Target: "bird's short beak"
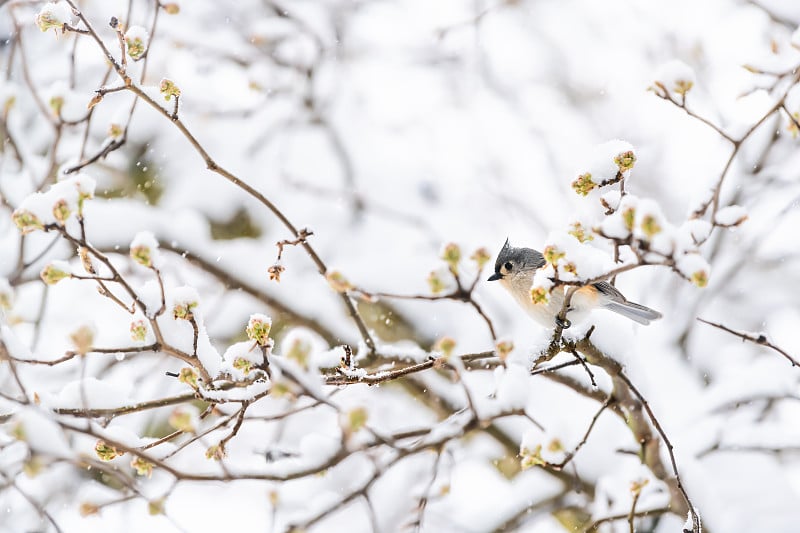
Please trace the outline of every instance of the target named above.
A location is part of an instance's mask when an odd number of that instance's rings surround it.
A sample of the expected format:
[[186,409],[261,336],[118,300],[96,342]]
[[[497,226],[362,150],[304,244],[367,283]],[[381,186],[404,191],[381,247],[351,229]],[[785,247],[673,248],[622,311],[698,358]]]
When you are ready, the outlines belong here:
[[500,280],[504,277],[500,273],[496,272],[487,279],[487,281],[493,281]]

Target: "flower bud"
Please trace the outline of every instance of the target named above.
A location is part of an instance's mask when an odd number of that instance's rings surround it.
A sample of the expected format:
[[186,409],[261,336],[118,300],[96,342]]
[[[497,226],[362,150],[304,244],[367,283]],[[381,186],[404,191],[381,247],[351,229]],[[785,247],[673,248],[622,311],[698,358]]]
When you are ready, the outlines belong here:
[[137,61],[143,58],[145,54],[149,37],[147,32],[142,26],[131,26],[125,33],[124,37],[129,57],[135,61]]
[[160,499],[149,501],[148,504],[148,514],[152,516],[163,515],[164,511],[165,498],[158,498]]
[[193,301],[191,302],[184,302],[176,303],[173,308],[173,318],[176,320],[192,320],[194,317],[193,310],[198,306],[198,302]]
[[98,457],[103,461],[110,461],[116,458],[116,457],[124,455],[125,452],[120,452],[114,447],[106,443],[102,440],[98,440],[95,446],[95,451]]
[[441,257],[448,265],[452,271],[457,272],[458,268],[458,264],[461,259],[461,252],[460,248],[457,244],[453,243],[448,243],[444,248],[442,252]]
[[301,367],[307,370],[312,350],[312,344],[307,340],[298,336],[299,337],[294,338],[284,354],[285,357],[294,361]]
[[450,357],[456,346],[456,342],[453,338],[445,336],[441,338],[434,344],[433,349],[438,352],[440,352],[445,358]]
[[173,410],[168,419],[168,423],[173,429],[187,433],[195,433],[199,419],[193,406],[182,405]]
[[572,187],[575,192],[583,196],[587,196],[591,190],[598,186],[592,179],[592,175],[589,173],[585,173],[578,176],[576,180],[572,182]]
[[108,136],[113,139],[119,139],[123,136],[124,130],[123,126],[117,123],[110,123],[108,130]]
[[266,346],[270,343],[269,335],[272,323],[271,318],[262,314],[251,314],[246,330],[246,333],[249,339],[255,342],[261,346]]
[[566,254],[555,246],[549,245],[544,248],[543,255],[545,260],[549,263],[555,265],[559,259],[563,258]]
[[54,262],[44,267],[40,273],[41,279],[48,285],[54,285],[64,279],[71,277],[70,269],[67,263],[60,261],[54,261]]
[[65,199],[61,198],[55,203],[53,207],[53,214],[56,220],[62,225],[63,225],[69,217],[71,213],[69,206]]
[[64,24],[73,24],[75,17],[71,8],[66,2],[61,1],[56,3],[52,2],[45,4],[37,14],[34,21],[41,31],[45,32],[50,29],[61,30]]
[[190,367],[184,367],[179,371],[178,380],[179,382],[190,385],[192,388],[197,389],[198,387],[198,379],[199,377],[197,372],[194,368]]
[[333,290],[337,292],[343,293],[353,289],[354,287],[344,276],[341,272],[335,270],[329,272],[325,274],[326,279]]
[[253,362],[248,359],[244,358],[236,358],[233,363],[233,367],[246,375],[252,370]]
[[148,329],[145,320],[140,319],[132,321],[130,325],[130,331],[132,340],[138,342],[143,342],[146,340],[146,336]]
[[160,92],[163,96],[166,102],[173,98],[177,98],[180,96],[181,92],[179,88],[173,81],[166,78],[164,78],[160,81],[159,88]]
[[366,409],[362,407],[358,407],[347,412],[346,419],[346,431],[351,434],[359,431],[366,426],[368,418],[368,413]]
[[644,234],[649,238],[651,238],[662,231],[662,229],[656,217],[648,214],[643,217],[641,224],[641,228]]
[[532,303],[539,305],[543,305],[548,303],[550,299],[549,291],[543,287],[533,287],[530,292]]
[[638,496],[641,492],[644,487],[649,484],[649,479],[645,478],[631,482],[630,487],[631,494],[634,496]]
[[521,459],[520,463],[523,470],[529,469],[533,467],[545,465],[546,463],[541,454],[542,450],[542,444],[537,444],[532,450],[526,447],[521,449],[520,454]]
[[482,269],[491,259],[490,255],[486,248],[482,247],[474,251],[470,258],[472,260],[476,262],[478,269]]
[[8,310],[12,308],[14,297],[14,292],[13,288],[6,278],[0,278],[0,310]]
[[70,340],[75,347],[75,351],[80,355],[84,355],[90,351],[94,341],[95,332],[92,327],[85,325],[81,326],[70,335]]
[[99,506],[90,502],[82,502],[79,507],[79,513],[81,517],[87,517],[93,515],[99,514],[100,510]]
[[617,166],[621,172],[625,172],[632,169],[636,161],[636,157],[633,151],[629,150],[621,153],[614,157],[614,161]]
[[148,231],[140,231],[134,238],[130,246],[130,257],[139,264],[147,268],[154,268],[157,257],[158,242],[152,233]]
[[444,291],[447,287],[446,283],[442,279],[437,271],[431,271],[428,276],[427,280],[431,293],[438,294]]
[[205,453],[205,457],[208,459],[212,459],[216,461],[222,460],[227,454],[223,445],[213,445],[208,448]]
[[18,209],[12,213],[12,220],[22,232],[24,234],[43,229],[44,226],[41,220],[35,215],[29,211]]
[[629,207],[622,211],[623,222],[628,231],[632,231],[634,226],[635,221],[636,211],[634,207]]
[[496,343],[495,350],[498,357],[501,361],[506,361],[509,355],[514,349],[514,344],[510,341],[503,340]]
[[130,466],[135,470],[137,475],[141,476],[145,476],[149,478],[152,476],[153,464],[138,456],[136,456],[131,460]]
[[571,229],[568,233],[582,243],[593,240],[594,238],[590,231],[586,228],[579,222],[575,222],[571,224]]

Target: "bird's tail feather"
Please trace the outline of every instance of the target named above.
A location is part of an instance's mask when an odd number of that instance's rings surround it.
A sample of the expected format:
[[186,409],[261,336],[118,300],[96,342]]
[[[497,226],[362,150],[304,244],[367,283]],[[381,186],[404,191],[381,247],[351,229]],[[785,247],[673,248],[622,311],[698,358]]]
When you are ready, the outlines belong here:
[[649,325],[650,321],[661,318],[662,314],[654,310],[642,305],[635,303],[626,301],[624,302],[609,302],[604,307],[643,325]]

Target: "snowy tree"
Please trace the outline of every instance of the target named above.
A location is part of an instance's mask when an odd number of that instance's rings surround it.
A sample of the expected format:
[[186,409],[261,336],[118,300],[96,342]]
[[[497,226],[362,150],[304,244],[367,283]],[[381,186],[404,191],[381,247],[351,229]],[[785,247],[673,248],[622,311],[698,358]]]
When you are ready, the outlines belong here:
[[[800,315],[798,134],[800,130],[800,9],[780,0],[652,3],[615,1],[325,1],[10,0],[0,3],[0,413],[0,531],[195,531],[660,532],[792,532],[798,528],[800,345],[795,334]],[[507,238],[511,244],[541,250],[543,263],[520,293],[522,304],[548,310],[544,324],[533,321],[498,284],[485,281],[506,267],[494,260]],[[596,285],[658,311],[663,317],[644,326],[600,309],[579,317],[572,309]]]

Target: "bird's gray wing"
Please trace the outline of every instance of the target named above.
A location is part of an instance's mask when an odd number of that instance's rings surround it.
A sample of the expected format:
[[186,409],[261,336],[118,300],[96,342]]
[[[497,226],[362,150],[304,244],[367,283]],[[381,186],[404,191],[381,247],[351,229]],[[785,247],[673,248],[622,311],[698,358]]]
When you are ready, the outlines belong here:
[[627,301],[623,294],[615,287],[609,283],[605,281],[600,281],[592,284],[599,292],[607,297],[612,301],[619,302],[625,302]]

